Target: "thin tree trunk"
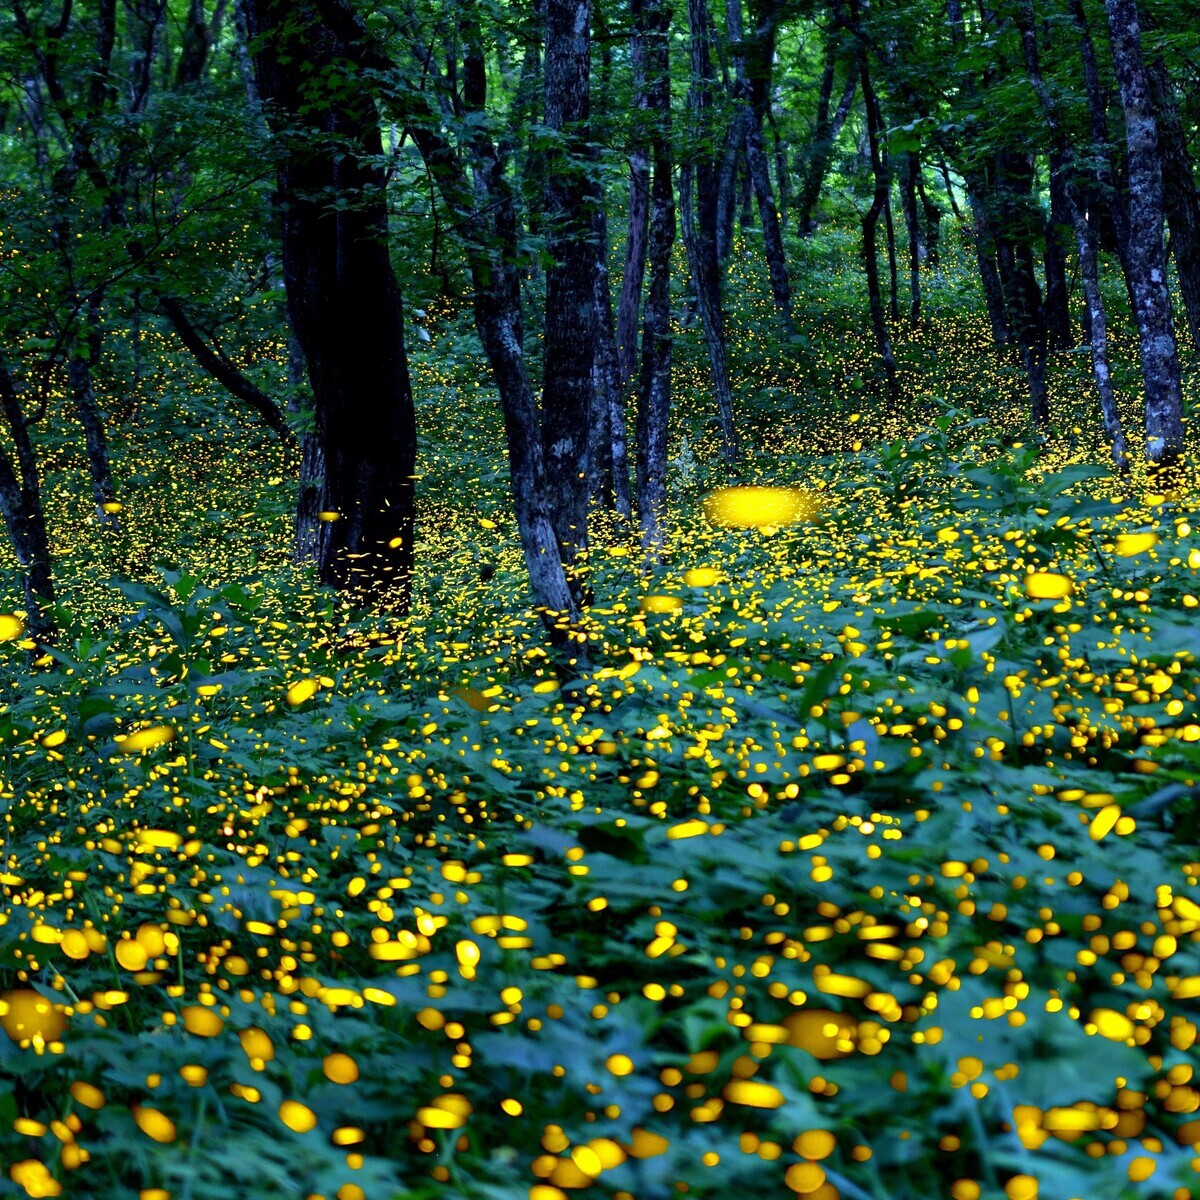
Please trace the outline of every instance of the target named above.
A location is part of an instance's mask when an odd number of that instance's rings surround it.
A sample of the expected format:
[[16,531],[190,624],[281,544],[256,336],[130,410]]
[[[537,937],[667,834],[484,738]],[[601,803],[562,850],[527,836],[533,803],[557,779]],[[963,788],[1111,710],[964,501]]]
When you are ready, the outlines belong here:
[[918,206],[917,186],[919,171],[919,159],[916,152],[909,150],[904,153],[904,174],[902,183],[903,209],[908,241],[908,253],[910,296],[909,321],[915,324],[921,319],[921,239]]
[[[580,610],[577,599],[568,584],[546,494],[541,435],[533,391],[524,354],[516,203],[509,178],[506,142],[495,140],[479,119],[470,125],[465,157],[445,138],[442,115],[428,107],[428,99],[410,92],[400,94],[409,129],[448,208],[464,230],[476,231],[466,244],[472,280],[474,319],[496,382],[504,418],[514,510],[535,607],[542,616],[552,642],[566,651]],[[485,111],[487,78],[478,14],[472,3],[461,8],[465,54],[462,96],[467,116],[477,116]],[[386,75],[391,61],[380,53],[366,64]],[[464,157],[471,163],[471,179],[465,174]],[[578,650],[576,663],[585,656]]]
[[[645,274],[649,213],[649,194],[650,180],[649,159],[644,146],[640,144],[634,147],[629,159],[630,177],[628,223],[623,274],[617,313],[617,339],[622,388],[626,388],[636,374],[638,359],[638,325]],[[636,21],[630,35],[629,48],[635,93],[635,109],[644,121],[647,104],[645,46],[643,34]]]
[[35,453],[14,380],[5,362],[0,358],[0,405],[16,459],[15,468],[5,450],[0,446],[0,510],[20,568],[28,635],[40,646],[52,643],[57,635],[54,615],[55,593],[50,550]]
[[1159,57],[1150,67],[1148,75],[1156,112],[1163,169],[1164,203],[1173,254],[1187,326],[1194,349],[1200,350],[1200,195],[1197,191],[1191,157],[1176,103],[1173,85],[1163,60]]
[[[721,430],[723,455],[728,464],[736,460],[738,449],[725,343],[724,319],[721,304],[721,275],[717,245],[716,161],[709,149],[681,163],[679,199],[682,235],[695,288]],[[710,17],[705,0],[689,0],[691,83],[688,96],[690,131],[696,142],[705,147],[711,134],[716,81],[711,58]]]
[[772,294],[785,334],[794,333],[791,293],[779,214],[770,183],[770,171],[764,141],[765,116],[769,106],[771,69],[774,54],[776,13],[771,6],[763,6],[760,20],[749,41],[743,34],[741,0],[727,0],[727,31],[731,44],[736,79],[735,92],[747,115],[743,123],[743,143],[747,175],[757,204]]
[[1105,0],[1114,70],[1117,77],[1125,120],[1129,206],[1129,270],[1140,342],[1146,405],[1146,451],[1152,463],[1171,465],[1181,457],[1184,443],[1180,370],[1172,318],[1163,241],[1163,179],[1153,102],[1142,52],[1135,0]]
[[620,376],[612,306],[608,262],[607,218],[602,208],[597,214],[596,263],[594,282],[596,349],[593,366],[593,411],[591,423],[592,441],[590,451],[593,502],[612,507],[624,519],[632,517],[626,444],[624,390]]
[[225,356],[208,343],[192,322],[183,305],[177,298],[159,293],[157,297],[160,308],[182,343],[201,367],[229,393],[249,405],[271,429],[287,443],[292,443],[296,440],[283,413],[275,401],[248,378]]
[[1064,237],[1070,226],[1067,210],[1061,155],[1052,154],[1050,161],[1050,212],[1045,231],[1044,262],[1046,284],[1045,307],[1048,347],[1051,352],[1066,350],[1072,345],[1072,324],[1070,313],[1066,255]]
[[595,221],[600,199],[592,179],[587,127],[590,102],[590,0],[546,0],[546,42],[544,62],[546,126],[560,136],[547,164],[546,207],[550,264],[547,269],[542,399],[542,435],[547,494],[558,541],[568,573],[588,543],[588,433],[593,401],[592,371],[595,346]]
[[1115,467],[1124,473],[1128,468],[1128,457],[1116,399],[1112,386],[1108,347],[1106,313],[1099,279],[1095,228],[1088,222],[1070,173],[1074,166],[1074,152],[1064,128],[1058,107],[1041,73],[1032,0],[1023,0],[1016,6],[1016,18],[1021,35],[1028,76],[1050,128],[1055,148],[1051,168],[1058,173],[1064,211],[1075,233],[1087,312],[1087,330],[1092,352],[1093,371],[1103,423],[1111,444]]
[[981,283],[995,347],[999,349],[1008,345],[1009,335],[1004,294],[996,261],[996,241],[984,191],[979,181],[972,175],[966,178],[968,197],[973,219],[973,239]]
[[[897,249],[891,201],[890,171],[887,167],[887,159],[885,153],[884,161],[888,174],[888,190],[885,197],[883,210],[889,279],[889,311],[892,322],[898,322],[900,318]],[[882,143],[885,136],[884,129],[881,121],[877,135]]]
[[961,209],[955,198],[954,190],[945,158],[941,158],[938,165],[945,189],[948,201],[953,217],[957,220],[961,220],[963,216]]
[[925,221],[925,230],[926,264],[931,271],[940,272],[940,239],[942,211],[927,192],[923,182],[922,174],[918,169],[917,178],[917,187],[923,210]]
[[650,279],[645,308],[638,415],[637,492],[638,517],[643,545],[648,549],[661,550],[664,538],[663,522],[666,514],[667,444],[671,396],[670,260],[676,229],[671,160],[669,156],[670,118],[669,16],[661,0],[636,0],[635,6],[645,23],[649,109],[655,120],[649,249]]
[[896,362],[891,342],[879,279],[877,238],[878,222],[886,207],[889,178],[885,151],[880,138],[882,121],[869,73],[867,58],[863,54],[858,62],[866,116],[866,127],[874,181],[872,203],[862,218],[863,258],[867,281],[870,313],[880,359],[885,371],[889,406],[898,407],[900,399]]
[[733,234],[738,198],[738,166],[744,153],[745,129],[750,117],[747,109],[742,105],[734,109],[728,124],[723,147],[717,184],[717,245],[719,261],[723,264],[727,262],[732,251]]

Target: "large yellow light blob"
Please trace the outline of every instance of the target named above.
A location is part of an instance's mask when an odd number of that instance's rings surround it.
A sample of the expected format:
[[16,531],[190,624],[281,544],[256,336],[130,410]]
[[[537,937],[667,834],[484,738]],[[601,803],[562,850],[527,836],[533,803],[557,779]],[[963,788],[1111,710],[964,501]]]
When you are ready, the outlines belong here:
[[704,514],[710,523],[727,527],[748,528],[781,527],[812,518],[821,509],[822,501],[819,493],[804,489],[756,486],[744,486],[719,489],[704,500]]
[[18,1042],[39,1036],[46,1042],[58,1039],[65,1029],[67,1022],[64,1013],[48,999],[33,989],[15,989],[0,993],[0,1028],[14,1041]]
[[1027,596],[1032,599],[1046,599],[1061,600],[1073,593],[1074,587],[1072,580],[1065,575],[1049,572],[1033,572],[1026,576],[1025,587]]
[[18,615],[5,613],[0,615],[0,641],[8,641],[19,637],[24,633],[25,627],[24,621]]
[[118,740],[122,751],[130,754],[141,753],[171,741],[175,735],[174,729],[169,725],[155,725],[131,733]]

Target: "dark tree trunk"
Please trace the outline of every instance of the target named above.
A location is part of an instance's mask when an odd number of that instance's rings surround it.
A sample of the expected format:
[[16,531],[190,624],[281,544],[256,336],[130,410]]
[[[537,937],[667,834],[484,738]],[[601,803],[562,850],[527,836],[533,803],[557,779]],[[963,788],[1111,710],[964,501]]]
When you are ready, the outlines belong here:
[[595,343],[595,222],[600,200],[590,169],[592,155],[588,150],[591,0],[546,0],[547,32],[544,62],[546,126],[560,135],[547,163],[546,188],[547,248],[551,262],[547,269],[542,400],[543,455],[551,517],[565,564],[570,568],[587,545],[589,494],[587,466],[593,393],[592,372]]
[[1164,202],[1171,243],[1185,316],[1193,348],[1200,351],[1200,195],[1197,191],[1191,157],[1176,103],[1173,85],[1163,60],[1159,58],[1149,68],[1149,80],[1156,113],[1163,170]]
[[964,215],[955,197],[953,184],[950,178],[949,169],[945,159],[941,158],[938,165],[946,193],[947,198],[953,217],[957,220],[961,220]]
[[71,355],[68,364],[68,380],[77,415],[84,431],[93,496],[98,521],[103,527],[116,528],[120,524],[116,510],[109,508],[115,501],[115,491],[112,479],[107,442],[102,416],[96,402],[92,373],[95,360],[81,348]]
[[1169,466],[1181,457],[1184,443],[1180,371],[1172,318],[1163,241],[1163,179],[1153,101],[1142,52],[1135,0],[1105,0],[1114,69],[1119,85],[1126,132],[1129,215],[1128,265],[1140,342],[1146,401],[1146,450],[1152,462]]
[[[464,56],[462,97],[465,113],[472,118],[464,154],[450,144],[443,131],[443,119],[423,95],[401,94],[408,127],[442,196],[461,228],[472,233],[466,244],[472,280],[474,319],[496,382],[504,418],[514,510],[534,603],[545,621],[551,641],[564,650],[571,649],[572,626],[580,614],[578,599],[568,584],[547,498],[538,415],[524,353],[517,209],[509,174],[506,141],[495,139],[480,118],[485,110],[487,81],[482,38],[473,3],[462,6]],[[366,63],[385,74],[391,63],[382,53]]]
[[773,299],[786,333],[793,333],[791,293],[779,214],[771,187],[769,166],[764,139],[764,126],[770,99],[771,70],[773,61],[778,13],[770,0],[758,5],[755,28],[748,40],[743,34],[741,0],[727,0],[727,28],[735,70],[735,94],[747,115],[743,122],[743,143],[747,176],[757,205]]
[[917,152],[907,150],[904,155],[904,173],[902,183],[903,209],[907,234],[910,296],[909,320],[915,324],[921,319],[921,241],[917,189],[920,166]]
[[0,358],[0,406],[16,460],[15,468],[4,448],[0,446],[0,509],[20,570],[28,634],[39,646],[52,643],[57,635],[53,611],[55,596],[50,549],[35,454],[15,382],[5,362]]
[[671,163],[669,155],[670,120],[669,15],[661,0],[641,0],[641,12],[645,23],[649,108],[654,120],[653,167],[649,253],[650,281],[645,305],[637,432],[637,503],[642,542],[647,549],[660,550],[665,536],[662,526],[666,510],[667,443],[671,395],[670,262],[676,227]]
[[986,190],[973,174],[966,177],[968,197],[973,219],[973,238],[982,289],[992,331],[995,348],[1003,348],[1008,344],[1009,334],[1004,294],[996,261],[996,239],[986,197]]
[[[645,273],[649,214],[649,192],[650,182],[649,159],[644,145],[639,144],[634,147],[629,159],[630,177],[628,223],[622,284],[618,302],[617,323],[617,339],[622,388],[626,388],[636,374],[638,359],[638,326]],[[631,32],[629,45],[635,92],[635,108],[643,122],[648,101],[646,89],[646,49],[642,30],[636,22]]]
[[245,10],[254,44],[257,85],[285,150],[279,159],[283,265],[291,322],[304,353],[313,395],[317,437],[324,462],[317,558],[318,577],[364,603],[388,602],[405,611],[410,600],[415,516],[416,429],[404,337],[401,295],[388,256],[386,186],[379,121],[370,92],[353,79],[351,70],[360,48],[324,22],[316,4],[281,0],[247,0]]
[[930,270],[940,271],[940,239],[942,211],[928,193],[924,185],[922,174],[918,169],[917,178],[917,186],[925,221],[925,234],[926,264]]
[[1032,197],[1034,177],[1033,161],[1030,155],[1002,150],[997,154],[993,185],[997,203],[997,261],[1007,308],[1007,323],[1015,338],[1029,393],[1032,424],[1039,430],[1048,429],[1050,416],[1046,384],[1047,332],[1042,294],[1036,276],[1033,246],[1042,233],[1040,211]]
[[181,302],[175,297],[159,294],[158,299],[160,308],[182,343],[200,366],[230,394],[249,405],[270,428],[286,442],[293,443],[295,439],[283,413],[274,400],[248,378],[221,352],[220,348],[209,343],[195,326]]
[[737,442],[725,344],[724,320],[721,304],[721,274],[717,249],[717,210],[716,183],[719,167],[708,147],[713,130],[712,116],[717,82],[712,63],[707,0],[689,0],[688,8],[691,37],[691,84],[687,99],[692,137],[706,149],[681,164],[679,201],[683,239],[694,284],[709,361],[711,377],[722,434],[722,448],[726,463],[737,460]]
[[1021,0],[1015,11],[1021,35],[1028,76],[1050,127],[1055,150],[1050,163],[1058,179],[1051,178],[1051,187],[1059,189],[1065,214],[1075,233],[1086,305],[1086,325],[1092,352],[1093,375],[1105,430],[1110,440],[1115,466],[1122,472],[1128,469],[1127,452],[1112,384],[1108,350],[1106,314],[1099,279],[1095,226],[1088,223],[1080,198],[1086,191],[1076,187],[1073,175],[1074,151],[1065,131],[1059,109],[1041,73],[1032,0]]
[[[898,322],[900,317],[897,249],[891,201],[891,174],[886,153],[883,160],[888,176],[888,190],[885,196],[883,212],[889,277],[889,311],[892,322]],[[881,143],[885,137],[884,127],[881,121],[878,132]]]
[[863,237],[863,258],[867,281],[870,313],[878,351],[886,376],[889,406],[898,407],[900,399],[896,362],[890,337],[879,277],[877,234],[879,219],[885,209],[889,184],[889,174],[885,149],[881,140],[882,120],[871,81],[866,55],[859,59],[859,69],[866,115],[866,125],[874,182],[873,201],[861,221]]
[[596,350],[593,366],[593,414],[591,420],[592,441],[590,451],[593,502],[613,507],[622,518],[628,519],[632,516],[627,456],[625,394],[618,361],[608,266],[608,243],[606,215],[602,208],[597,215],[596,260],[594,287]]
[[832,117],[823,123],[819,120],[816,128],[807,171],[798,204],[798,227],[803,235],[807,236],[816,229],[814,214],[829,167],[835,145],[853,105],[858,83],[857,66],[852,61],[849,66],[846,82],[838,105]]
[[728,124],[724,141],[717,184],[717,245],[719,261],[723,264],[727,262],[732,251],[733,235],[738,199],[739,164],[744,157],[745,130],[751,115],[743,105],[734,108]]
[[1054,352],[1067,350],[1073,343],[1067,275],[1066,239],[1071,234],[1061,154],[1052,154],[1050,160],[1050,213],[1045,232],[1044,263],[1046,284],[1045,305],[1045,320],[1049,351]]

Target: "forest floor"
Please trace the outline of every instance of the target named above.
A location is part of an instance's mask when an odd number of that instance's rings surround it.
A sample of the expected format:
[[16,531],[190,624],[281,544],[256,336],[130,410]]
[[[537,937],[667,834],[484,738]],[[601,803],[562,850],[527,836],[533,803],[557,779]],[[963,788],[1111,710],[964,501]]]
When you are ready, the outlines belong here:
[[[18,641],[1,646],[6,706],[0,712],[0,1029],[0,1196],[387,1200],[723,1197],[747,1187],[817,1199],[1147,1200],[1198,1196],[1200,1083],[1192,1077],[1200,993],[1200,666],[1196,481],[1113,476],[1092,410],[1086,355],[1056,356],[1053,397],[1063,429],[1045,446],[1022,433],[1020,376],[990,350],[954,271],[930,288],[927,322],[897,338],[911,408],[889,421],[882,409],[847,239],[828,234],[800,265],[800,341],[782,348],[752,278],[732,334],[747,458],[730,472],[719,461],[696,328],[679,339],[670,549],[650,565],[630,538],[602,528],[591,556],[590,671],[572,679],[546,651],[526,602],[496,413],[471,332],[447,316],[413,356],[423,442],[419,602],[410,621],[352,619],[287,563],[291,466],[273,443],[251,443],[225,414],[172,396],[170,377],[114,439],[126,506],[117,536],[87,524],[74,449],[50,443],[50,505],[69,631],[54,665],[32,677]],[[787,488],[793,523],[762,527],[745,492],[724,486]]]

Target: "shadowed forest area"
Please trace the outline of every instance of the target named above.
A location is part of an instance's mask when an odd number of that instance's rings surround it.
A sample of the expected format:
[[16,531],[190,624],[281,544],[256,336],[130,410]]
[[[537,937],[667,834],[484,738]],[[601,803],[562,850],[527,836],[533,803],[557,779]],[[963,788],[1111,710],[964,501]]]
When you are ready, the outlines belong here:
[[1200,1197],[1200,637],[1200,500],[1190,425],[1200,348],[1200,7],[1174,0],[396,0],[9,0],[0,13],[0,1199],[157,1200],[724,1200],[749,1190],[807,1200],[1191,1200]]

